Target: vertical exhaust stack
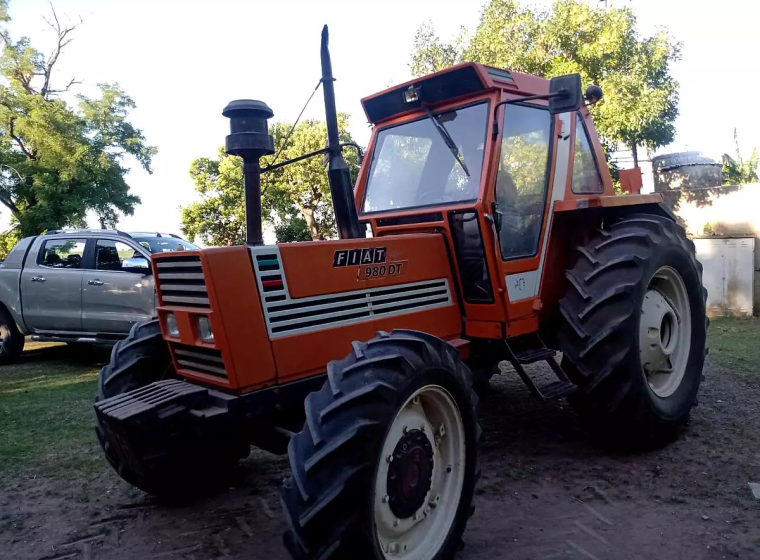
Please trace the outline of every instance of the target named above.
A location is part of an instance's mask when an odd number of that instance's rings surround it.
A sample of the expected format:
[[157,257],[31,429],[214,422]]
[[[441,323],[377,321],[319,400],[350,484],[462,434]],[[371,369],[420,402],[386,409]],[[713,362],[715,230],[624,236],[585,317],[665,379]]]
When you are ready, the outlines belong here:
[[334,81],[328,44],[329,37],[327,24],[322,30],[321,46],[322,83],[324,90],[325,109],[328,140],[328,177],[333,203],[339,237],[343,239],[357,238],[362,237],[360,230],[348,165],[342,155],[342,150],[340,146],[334,90]]
[[243,160],[246,226],[246,244],[255,246],[263,245],[260,178],[261,172],[259,157],[274,154],[274,139],[268,132],[267,120],[273,116],[273,112],[263,101],[247,100],[237,100],[229,103],[224,109],[222,115],[230,119],[230,133],[225,140],[225,150],[227,154],[240,156]]

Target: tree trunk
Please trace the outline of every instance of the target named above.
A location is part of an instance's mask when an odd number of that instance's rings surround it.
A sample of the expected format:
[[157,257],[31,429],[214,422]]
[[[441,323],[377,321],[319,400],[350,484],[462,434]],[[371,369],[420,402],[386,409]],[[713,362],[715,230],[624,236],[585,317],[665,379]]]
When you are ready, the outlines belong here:
[[314,215],[314,209],[307,207],[300,207],[300,210],[306,221],[308,229],[312,239],[315,241],[320,240],[318,224]]
[[633,163],[635,168],[638,167],[638,163],[637,146],[635,143],[632,147],[632,149]]

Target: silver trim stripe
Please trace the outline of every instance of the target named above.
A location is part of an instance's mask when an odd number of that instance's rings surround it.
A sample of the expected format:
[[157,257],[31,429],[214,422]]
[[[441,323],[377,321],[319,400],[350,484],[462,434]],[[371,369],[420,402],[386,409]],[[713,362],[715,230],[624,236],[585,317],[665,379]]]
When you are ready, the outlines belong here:
[[[275,246],[251,247],[251,252],[269,336],[275,338],[367,321],[379,317],[396,316],[433,308],[445,307],[453,304],[449,282],[446,278],[301,298],[290,298],[279,249]],[[262,283],[268,278],[282,278],[283,288],[265,290]],[[272,264],[276,259],[277,265]]]

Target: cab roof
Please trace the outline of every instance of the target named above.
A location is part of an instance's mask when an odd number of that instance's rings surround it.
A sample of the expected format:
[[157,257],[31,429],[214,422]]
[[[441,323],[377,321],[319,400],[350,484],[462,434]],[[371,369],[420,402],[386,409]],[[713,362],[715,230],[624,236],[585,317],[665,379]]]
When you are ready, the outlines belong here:
[[519,95],[543,95],[549,93],[549,80],[541,77],[496,68],[477,63],[462,63],[438,72],[412,80],[362,99],[362,104],[369,122],[375,124],[380,123],[394,117],[419,110],[423,103],[433,106],[438,104],[472,96],[491,90],[499,89]]

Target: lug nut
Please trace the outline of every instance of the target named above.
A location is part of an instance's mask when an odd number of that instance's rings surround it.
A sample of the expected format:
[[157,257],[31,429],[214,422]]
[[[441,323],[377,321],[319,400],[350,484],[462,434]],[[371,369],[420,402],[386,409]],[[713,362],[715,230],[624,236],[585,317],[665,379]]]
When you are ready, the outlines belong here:
[[446,431],[444,423],[439,426],[438,432],[440,437],[444,437],[446,435]]
[[450,466],[447,466],[446,471],[447,473],[451,473],[452,471],[452,466],[448,465]]
[[389,501],[389,497],[390,496],[387,495],[383,496],[382,501],[384,503],[388,503]]
[[387,462],[390,463],[393,461],[393,456],[392,454],[387,456]]
[[395,519],[393,523],[394,528],[395,527],[398,527],[399,523],[399,520],[397,519]]
[[409,430],[408,426],[404,426],[403,429],[403,433],[406,434],[407,434]]

